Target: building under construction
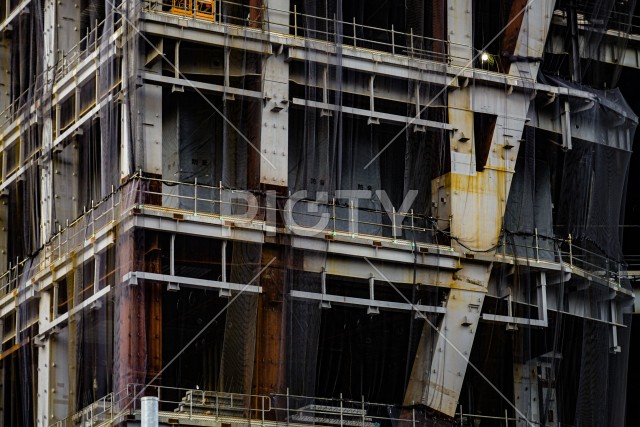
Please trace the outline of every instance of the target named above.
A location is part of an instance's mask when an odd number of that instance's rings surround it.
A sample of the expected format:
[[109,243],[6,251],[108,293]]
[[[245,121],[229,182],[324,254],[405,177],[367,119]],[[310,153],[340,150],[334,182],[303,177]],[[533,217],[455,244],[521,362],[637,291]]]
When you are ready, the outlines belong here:
[[628,362],[640,355],[640,338],[631,326],[634,309],[633,279],[640,266],[640,158],[632,153],[640,105],[640,22],[635,0],[66,0],[0,0],[0,426],[300,426],[363,427],[498,426],[632,426],[638,418],[639,369]]

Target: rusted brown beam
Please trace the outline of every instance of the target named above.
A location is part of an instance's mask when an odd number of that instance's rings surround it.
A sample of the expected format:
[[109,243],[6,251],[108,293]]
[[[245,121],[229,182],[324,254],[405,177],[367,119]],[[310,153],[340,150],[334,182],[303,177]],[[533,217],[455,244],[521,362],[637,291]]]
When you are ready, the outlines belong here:
[[255,28],[261,28],[263,18],[262,13],[263,9],[262,8],[262,0],[250,0],[249,3],[250,9],[249,13],[250,23],[250,27]]
[[254,386],[255,394],[266,395],[273,393],[283,393],[285,389],[284,364],[285,347],[285,292],[286,268],[282,261],[282,247],[270,246],[263,249],[262,261],[265,265],[275,258],[276,259],[264,272],[261,278],[261,284],[263,291],[259,298],[258,311],[258,327],[256,341],[256,362],[254,380]]
[[512,0],[511,7],[507,22],[510,23],[506,28],[503,34],[501,44],[502,49],[501,66],[501,70],[509,70],[510,64],[509,57],[515,53],[517,42],[525,13],[521,11],[527,6],[527,0]]
[[[115,296],[114,313],[114,341],[117,347],[114,351],[114,390],[124,390],[128,383],[140,384],[145,380],[146,340],[145,332],[144,299],[141,286],[131,285],[127,283],[117,283],[114,292]],[[131,232],[126,234],[119,236],[117,245],[118,263],[118,273],[116,277],[121,277],[138,267],[139,263],[136,259],[136,240]]]
[[[148,357],[149,363],[147,375],[147,382],[162,370],[162,283],[152,283],[145,287],[145,300],[147,331]],[[161,262],[161,251],[158,234],[154,232],[148,241],[150,242],[145,254],[145,268],[143,271],[155,273],[162,273]]]
[[[433,35],[432,48],[433,52],[440,54],[445,54],[446,52],[445,46],[447,14],[446,12],[447,2],[446,0],[433,0],[431,11],[431,24]],[[444,60],[444,56],[438,59]]]

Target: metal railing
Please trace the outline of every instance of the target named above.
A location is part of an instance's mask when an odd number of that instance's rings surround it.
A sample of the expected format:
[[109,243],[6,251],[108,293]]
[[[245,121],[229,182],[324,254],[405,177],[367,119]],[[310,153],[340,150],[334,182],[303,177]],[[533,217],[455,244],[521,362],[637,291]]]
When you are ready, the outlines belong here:
[[533,261],[540,263],[564,264],[572,271],[580,270],[584,276],[601,279],[612,285],[622,287],[623,273],[626,269],[625,264],[576,244],[570,234],[566,239],[562,238],[539,235],[536,228],[533,233],[515,233],[503,232],[499,247],[496,252],[504,258],[509,257],[519,259],[525,263]]
[[138,186],[136,198],[140,208],[147,212],[155,211],[170,212],[232,221],[238,223],[278,226],[280,232],[298,234],[339,235],[395,240],[404,240],[410,245],[422,244],[427,245],[432,244],[438,232],[434,225],[438,220],[427,215],[417,214],[412,210],[407,212],[382,210],[381,202],[373,198],[361,199],[359,204],[346,198],[341,199],[334,197],[324,202],[316,200],[292,197],[280,197],[273,193],[263,193],[225,188],[221,183],[217,186],[199,184],[196,179],[193,183],[165,180],[144,177],[138,179],[145,184]]
[[[144,3],[143,11],[156,13],[163,12],[185,19],[195,19],[227,25],[266,31],[339,45],[360,48],[421,59],[446,62],[452,59],[450,46],[456,46],[472,49],[471,46],[415,34],[411,27],[408,32],[397,31],[393,25],[389,28],[375,27],[356,22],[355,17],[349,21],[337,19],[336,15],[328,18],[299,12],[296,5],[290,10],[281,10],[273,8],[258,7],[239,2],[220,0],[214,2],[213,15],[204,16],[197,8],[198,1],[181,0],[149,0]],[[288,22],[269,18],[271,14],[288,17]]]
[[115,425],[127,417],[140,415],[142,397],[149,396],[154,396],[158,397],[160,415],[166,417],[185,420],[222,419],[248,419],[253,417],[265,422],[272,409],[272,400],[271,396],[223,392],[163,386],[147,386],[140,384],[128,384],[124,389],[116,393],[111,393],[96,401],[74,414],[51,425],[53,427],[63,427],[79,425],[88,426],[100,426]]
[[[75,254],[104,231],[112,228],[125,212],[123,211],[134,207],[132,192],[136,179],[132,179],[121,187],[113,190],[109,196],[97,203],[91,202],[91,206],[84,209],[83,214],[73,221],[62,225],[59,231],[52,236],[35,257],[36,266],[33,270],[36,274],[55,268],[56,263]],[[0,276],[0,297],[17,288],[23,272],[23,267],[27,259],[11,264],[9,269]]]
[[[137,173],[125,184],[98,203],[91,202],[91,206],[75,221],[65,224],[44,246],[36,257],[36,274],[56,267],[57,263],[77,252],[107,230],[113,227],[132,210],[151,215],[166,213],[189,217],[193,220],[200,218],[219,221],[222,225],[253,227],[267,232],[293,234],[331,239],[339,237],[368,239],[375,245],[385,241],[414,249],[430,246],[455,252],[451,244],[452,239],[447,232],[437,228],[436,223],[449,221],[409,211],[384,210],[380,202],[373,199],[362,200],[356,204],[353,200],[333,198],[325,201],[289,198],[277,197],[275,193],[253,192],[197,183],[197,178],[193,183],[149,178]],[[504,233],[495,254],[505,260],[510,258],[540,263],[564,264],[569,271],[581,270],[583,275],[601,279],[612,285],[621,286],[622,272],[626,270],[621,263],[575,244],[570,235],[567,239],[538,236],[537,232],[533,234],[520,234],[513,239]],[[0,278],[0,297],[17,287],[25,260],[14,263]]]
[[[49,74],[53,73],[53,82],[57,82],[81,62],[95,52],[99,50],[103,37],[103,31],[106,19],[87,30],[86,35],[75,45],[65,52],[62,52],[62,55],[54,65],[36,76],[31,88],[22,93],[16,98],[0,112],[0,130],[4,128],[22,116],[26,117],[30,114],[30,110],[34,109],[34,103],[29,100],[35,97],[38,91],[41,91],[46,83],[45,80]],[[115,32],[123,25],[123,18],[120,18],[113,23],[113,32]]]
[[[423,409],[414,405],[404,407],[393,404],[384,404],[365,401],[364,397],[359,400],[343,399],[342,394],[337,398],[329,398],[283,394],[259,395],[210,391],[164,386],[144,386],[140,384],[129,384],[123,391],[107,395],[66,419],[55,422],[51,427],[70,427],[74,425],[92,426],[106,426],[115,425],[123,420],[139,417],[141,413],[141,398],[145,396],[158,396],[159,418],[171,419],[173,423],[188,424],[192,420],[195,424],[208,421],[231,423],[246,423],[259,425],[264,427],[316,425],[347,427],[416,427],[424,424],[427,417],[432,418]],[[490,419],[502,422],[505,427],[515,424],[518,418],[510,416],[506,410],[501,414],[484,414],[456,413],[456,418],[463,420]]]

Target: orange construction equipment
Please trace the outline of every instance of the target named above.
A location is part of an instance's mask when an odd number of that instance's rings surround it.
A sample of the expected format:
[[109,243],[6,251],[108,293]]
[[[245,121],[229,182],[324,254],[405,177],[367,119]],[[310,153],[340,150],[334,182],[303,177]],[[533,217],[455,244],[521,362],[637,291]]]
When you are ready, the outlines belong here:
[[173,0],[172,3],[171,13],[186,16],[193,16],[213,21],[215,20],[215,0]]

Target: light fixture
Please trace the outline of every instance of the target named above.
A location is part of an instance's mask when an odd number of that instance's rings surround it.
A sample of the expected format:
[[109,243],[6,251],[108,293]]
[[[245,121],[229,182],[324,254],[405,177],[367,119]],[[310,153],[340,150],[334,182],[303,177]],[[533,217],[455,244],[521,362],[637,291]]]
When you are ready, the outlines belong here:
[[481,61],[484,62],[488,61],[489,60],[489,56],[486,52],[482,52],[481,57]]

